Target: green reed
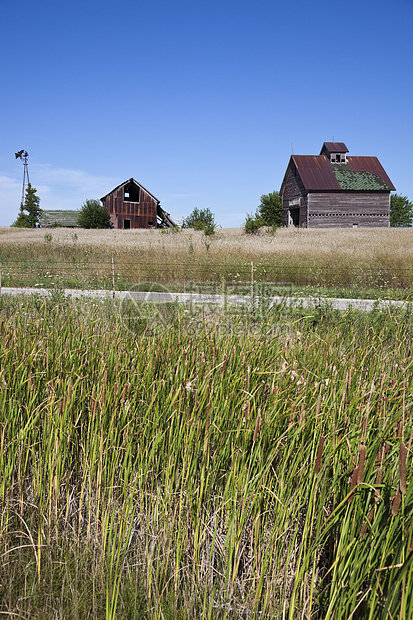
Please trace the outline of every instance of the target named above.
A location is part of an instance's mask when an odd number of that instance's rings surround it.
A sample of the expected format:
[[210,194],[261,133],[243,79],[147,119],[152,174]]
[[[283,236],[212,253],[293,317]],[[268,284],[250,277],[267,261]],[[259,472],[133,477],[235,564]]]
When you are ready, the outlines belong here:
[[145,321],[139,306],[28,298],[0,300],[0,558],[0,612],[25,618],[344,618],[409,618],[412,614],[412,489],[410,472],[412,384],[412,317],[405,311],[346,315],[274,308],[263,314],[229,310],[207,316],[173,305],[165,315],[155,306],[145,309]]

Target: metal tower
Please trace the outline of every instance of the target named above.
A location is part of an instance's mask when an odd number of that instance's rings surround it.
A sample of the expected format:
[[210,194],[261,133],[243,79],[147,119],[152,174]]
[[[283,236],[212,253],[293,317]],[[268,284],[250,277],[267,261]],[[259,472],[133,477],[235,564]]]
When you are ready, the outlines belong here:
[[15,153],[15,159],[20,158],[23,164],[24,170],[23,175],[22,196],[21,201],[21,205],[25,204],[24,203],[25,190],[26,186],[26,180],[28,185],[29,184],[28,159],[28,152],[23,149],[18,152]]

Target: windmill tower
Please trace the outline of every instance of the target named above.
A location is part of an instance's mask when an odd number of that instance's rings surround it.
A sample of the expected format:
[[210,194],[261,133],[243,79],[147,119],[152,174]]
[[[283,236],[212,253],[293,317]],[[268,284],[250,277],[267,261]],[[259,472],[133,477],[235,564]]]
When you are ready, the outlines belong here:
[[15,159],[20,158],[23,164],[24,169],[23,174],[22,196],[21,201],[21,205],[25,204],[24,203],[25,190],[26,186],[26,180],[28,185],[29,184],[28,159],[28,152],[23,149],[15,153]]

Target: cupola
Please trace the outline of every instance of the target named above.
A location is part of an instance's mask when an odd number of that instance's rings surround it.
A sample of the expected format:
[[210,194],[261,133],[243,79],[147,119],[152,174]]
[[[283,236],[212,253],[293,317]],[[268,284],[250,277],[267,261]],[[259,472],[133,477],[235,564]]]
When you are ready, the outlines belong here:
[[348,150],[345,144],[341,142],[324,142],[323,146],[321,150],[320,155],[324,155],[333,164],[347,164],[347,156]]

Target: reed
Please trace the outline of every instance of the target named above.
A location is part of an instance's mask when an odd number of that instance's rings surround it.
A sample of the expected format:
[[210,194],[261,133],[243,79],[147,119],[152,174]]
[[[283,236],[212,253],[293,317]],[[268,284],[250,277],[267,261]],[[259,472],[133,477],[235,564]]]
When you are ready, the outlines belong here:
[[[156,307],[141,307],[113,302],[71,301],[63,297],[15,299],[2,296],[0,302],[0,611],[3,615],[40,618],[250,619],[255,618],[409,618],[413,616],[411,534],[412,487],[404,443],[396,436],[400,418],[412,405],[411,350],[413,319],[407,310],[362,315],[354,312],[344,315],[275,308],[252,317],[250,311],[227,309],[208,318],[173,303],[165,325]],[[410,437],[413,429],[411,417],[404,415],[403,437]],[[404,368],[404,387],[395,390],[396,369]],[[391,503],[398,487],[402,496],[397,512]],[[355,464],[354,490],[347,481]],[[352,455],[358,455],[358,462],[348,466]]]
[[406,479],[407,481],[406,466],[406,447],[404,442],[401,442],[400,447],[399,459],[400,479],[400,490],[403,495],[407,494],[406,493],[407,487]]
[[319,472],[320,468],[322,455],[324,446],[325,438],[326,437],[321,436],[320,439],[318,448],[314,472],[316,474]]

